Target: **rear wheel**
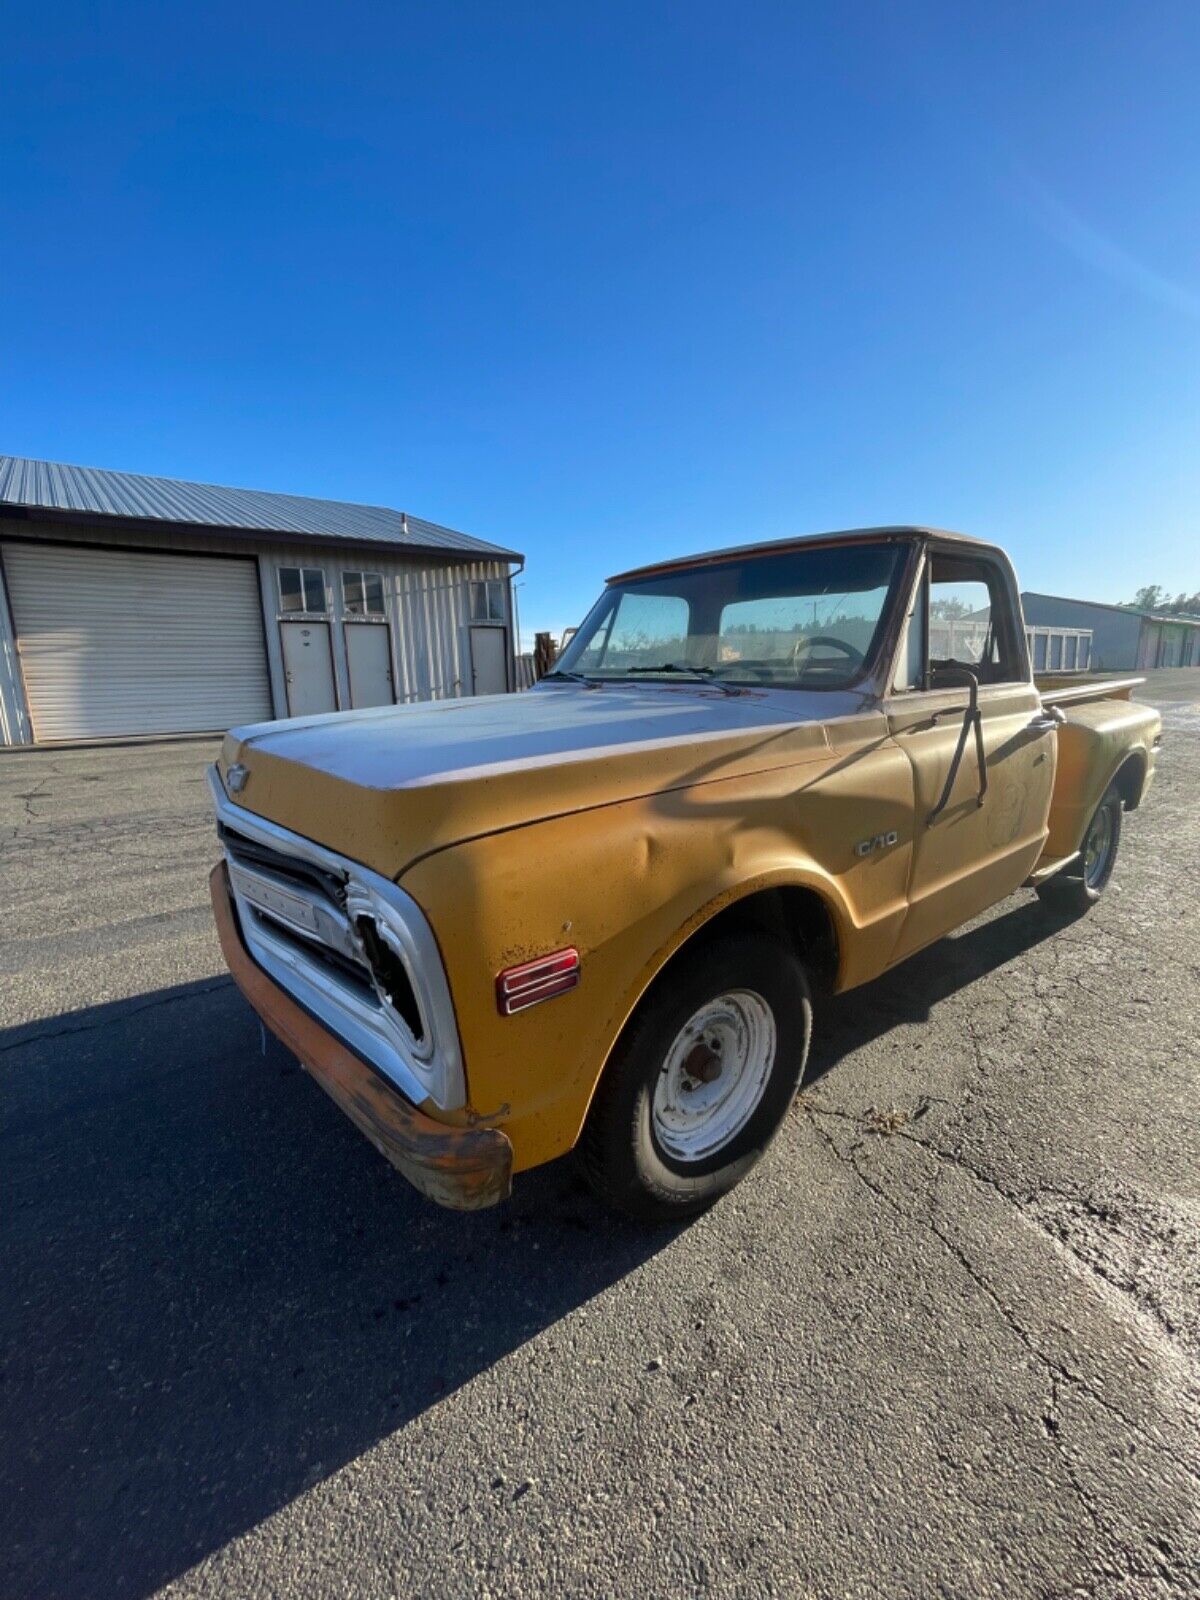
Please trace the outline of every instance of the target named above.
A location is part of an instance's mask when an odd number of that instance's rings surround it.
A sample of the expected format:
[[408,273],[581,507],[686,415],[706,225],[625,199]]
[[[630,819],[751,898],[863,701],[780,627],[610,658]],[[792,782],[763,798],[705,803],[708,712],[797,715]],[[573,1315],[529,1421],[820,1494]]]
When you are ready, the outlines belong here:
[[1120,841],[1123,801],[1115,785],[1109,788],[1089,823],[1077,862],[1038,887],[1037,892],[1043,903],[1056,912],[1075,914],[1085,912],[1099,899],[1111,877]]
[[801,1080],[811,1032],[811,996],[803,967],[790,946],[768,934],[753,932],[721,937],[677,958],[652,988],[623,1033],[596,1094],[578,1149],[582,1166],[591,1185],[605,1202],[643,1221],[668,1221],[697,1213],[732,1188],[759,1159],[783,1120]]

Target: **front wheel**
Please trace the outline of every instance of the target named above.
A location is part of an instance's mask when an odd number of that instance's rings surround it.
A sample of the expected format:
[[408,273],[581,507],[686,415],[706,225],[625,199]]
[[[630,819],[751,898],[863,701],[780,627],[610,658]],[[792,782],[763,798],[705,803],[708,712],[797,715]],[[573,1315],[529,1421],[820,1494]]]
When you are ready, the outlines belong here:
[[1123,801],[1115,785],[1108,789],[1089,823],[1077,861],[1039,886],[1036,892],[1047,907],[1060,914],[1081,914],[1095,904],[1109,882],[1115,863],[1121,832]]
[[584,1173],[603,1201],[643,1221],[667,1221],[695,1215],[733,1187],[755,1165],[778,1129],[801,1081],[811,1033],[811,997],[804,969],[791,947],[765,932],[723,936],[675,959],[636,1011],[616,1047],[594,1099],[578,1149]]

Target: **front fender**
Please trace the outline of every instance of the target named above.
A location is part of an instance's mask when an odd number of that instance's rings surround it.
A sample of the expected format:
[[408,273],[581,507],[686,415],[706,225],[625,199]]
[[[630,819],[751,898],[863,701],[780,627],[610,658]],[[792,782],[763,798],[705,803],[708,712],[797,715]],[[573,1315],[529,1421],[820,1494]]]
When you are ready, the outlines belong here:
[[[842,960],[838,987],[863,981],[885,967],[903,918],[912,826],[911,768],[895,746],[878,742],[851,757],[705,784],[574,813],[455,845],[417,862],[400,880],[430,919],[445,961],[462,1040],[472,1116],[506,1131],[513,1143],[515,1171],[539,1164],[573,1147],[607,1058],[630,1014],[663,965],[712,917],[745,895],[786,884],[810,888],[822,896],[836,923]],[[512,1017],[501,1017],[495,1001],[497,972],[569,945],[581,952],[579,987]],[[865,856],[855,853],[855,839],[895,832],[896,844]]]

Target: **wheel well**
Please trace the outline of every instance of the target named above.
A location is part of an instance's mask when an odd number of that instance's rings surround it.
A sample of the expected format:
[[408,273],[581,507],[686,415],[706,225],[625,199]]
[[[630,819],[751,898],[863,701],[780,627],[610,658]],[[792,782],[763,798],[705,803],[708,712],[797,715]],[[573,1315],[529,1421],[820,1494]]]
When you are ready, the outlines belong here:
[[1134,754],[1127,758],[1118,771],[1112,783],[1119,790],[1126,811],[1136,809],[1141,799],[1147,763],[1144,755]]
[[664,972],[686,951],[693,951],[703,942],[740,930],[763,930],[784,938],[802,954],[813,988],[818,993],[832,992],[838,971],[839,951],[836,926],[828,906],[818,892],[799,886],[782,886],[763,890],[742,897],[713,916],[690,936],[663,967]]

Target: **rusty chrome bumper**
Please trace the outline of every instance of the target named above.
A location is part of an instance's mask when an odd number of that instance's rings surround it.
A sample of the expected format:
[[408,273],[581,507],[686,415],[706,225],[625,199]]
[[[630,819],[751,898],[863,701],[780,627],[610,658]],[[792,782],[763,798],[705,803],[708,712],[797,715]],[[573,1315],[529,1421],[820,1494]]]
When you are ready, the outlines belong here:
[[511,1193],[512,1146],[502,1130],[484,1127],[456,1127],[440,1123],[413,1106],[355,1054],[316,1021],[254,962],[245,946],[235,917],[226,865],[222,861],[213,868],[209,881],[217,929],[225,960],[238,987],[265,1024],[290,1049],[347,1116],[374,1145],[420,1192],[443,1206],[460,1210],[481,1209],[498,1203]]

